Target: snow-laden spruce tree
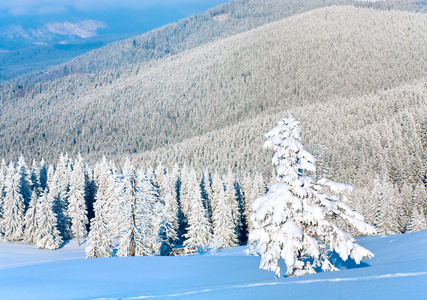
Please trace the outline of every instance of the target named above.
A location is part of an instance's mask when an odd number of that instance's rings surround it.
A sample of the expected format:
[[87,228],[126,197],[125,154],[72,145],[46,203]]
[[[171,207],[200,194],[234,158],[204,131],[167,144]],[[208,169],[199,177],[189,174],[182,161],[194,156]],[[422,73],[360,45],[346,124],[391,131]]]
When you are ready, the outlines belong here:
[[20,173],[20,177],[21,183],[20,182],[21,190],[21,194],[24,200],[25,206],[27,210],[29,203],[31,200],[31,189],[33,184],[31,181],[31,171],[28,167],[23,156],[21,154],[18,160],[17,168],[17,172]]
[[137,173],[128,159],[123,168],[123,174],[117,177],[118,185],[117,191],[120,209],[116,217],[118,220],[118,230],[120,239],[117,256],[145,256],[150,255],[155,251],[154,247],[158,242],[158,213],[156,205],[155,190],[148,178],[142,173]]
[[186,239],[183,244],[185,246],[191,246],[202,247],[207,246],[212,236],[212,227],[208,220],[206,210],[203,205],[201,194],[201,189],[196,174],[194,170],[192,170],[189,177],[189,182],[188,186],[191,187],[188,193],[189,201],[188,224],[187,233],[184,235]]
[[228,172],[224,180],[225,190],[225,197],[227,205],[231,208],[231,215],[234,223],[235,233],[236,231],[236,236],[238,236],[240,232],[242,224],[241,223],[241,214],[240,212],[238,200],[236,195],[235,182],[236,180],[235,175],[232,171],[230,167],[229,166],[228,171]]
[[59,231],[57,228],[57,217],[53,210],[54,206],[54,199],[52,195],[48,192],[44,191],[41,196],[38,200],[36,207],[36,219],[37,227],[36,232],[34,238],[34,242],[37,248],[44,249],[53,250],[57,249],[61,246],[63,241]]
[[371,252],[357,244],[351,234],[342,229],[337,225],[343,222],[353,227],[363,234],[375,234],[374,228],[363,221],[363,216],[353,210],[336,196],[331,196],[325,192],[329,190],[339,191],[352,189],[349,185],[337,183],[322,179],[319,183],[303,172],[315,172],[314,157],[306,151],[300,141],[301,124],[291,116],[278,122],[277,126],[265,134],[267,140],[263,146],[274,151],[272,163],[276,168],[277,182],[270,187],[267,194],[256,199],[252,205],[253,212],[250,217],[254,227],[249,236],[250,241],[254,243],[257,251],[261,256],[260,268],[273,271],[280,277],[279,259],[283,259],[287,267],[286,275],[291,276],[307,274],[316,272],[315,268],[320,268],[325,271],[337,270],[329,259],[332,252],[336,252],[344,261],[350,258],[359,264],[362,258],[374,256]]
[[78,244],[80,247],[80,238],[85,236],[87,234],[86,225],[88,223],[86,202],[85,199],[85,177],[83,159],[79,153],[78,158],[73,167],[73,169],[70,173],[69,183],[68,202],[68,215],[70,219],[71,223],[71,228],[72,236],[78,239]]
[[221,187],[214,193],[213,197],[215,200],[215,206],[213,210],[213,214],[212,218],[213,222],[213,230],[214,238],[222,243],[222,248],[230,248],[236,246],[237,242],[236,230],[235,229],[236,227],[233,221],[232,212],[231,206],[227,203],[223,186],[221,178],[218,176],[214,176],[215,187]]
[[[55,192],[54,212],[57,216],[58,220],[58,229],[61,233],[62,237],[66,240],[71,238],[72,236],[70,219],[68,215],[68,194],[70,185],[69,181],[71,170],[71,162],[66,153],[65,155],[61,154],[55,171],[53,167],[49,166],[47,174],[47,184],[49,189],[49,193]],[[56,179],[53,184],[51,178],[52,180],[53,173],[55,173]]]
[[21,173],[17,172],[14,162],[10,162],[6,175],[4,183],[4,195],[3,204],[2,225],[4,232],[4,238],[9,241],[18,241],[23,238],[24,230],[25,204],[21,191]]
[[111,235],[109,231],[106,223],[105,212],[105,201],[102,197],[102,193],[98,190],[95,196],[94,210],[95,216],[90,223],[90,231],[88,237],[88,245],[85,250],[86,252],[86,258],[105,257],[111,256],[114,248],[112,241]]
[[7,167],[4,159],[2,159],[2,162],[0,166],[0,240],[2,240],[4,234],[3,221],[3,206],[5,194],[5,185],[4,185],[7,172],[6,174]]
[[32,192],[31,201],[30,199],[29,207],[26,212],[25,217],[25,221],[24,237],[24,241],[30,243],[34,243],[35,239],[35,236],[37,228],[36,210],[38,200],[38,196],[35,188]]
[[176,242],[178,238],[177,232],[178,228],[178,206],[174,184],[174,183],[168,171],[166,171],[158,175],[159,192],[160,200],[162,204],[160,224],[160,239],[162,244],[159,252],[163,255],[168,255],[172,249]]
[[101,162],[96,164],[94,172],[95,172],[95,180],[97,187],[97,193],[99,193],[99,197],[102,198],[105,203],[104,206],[104,214],[105,222],[109,231],[113,237],[118,237],[117,224],[117,216],[120,210],[118,206],[117,189],[117,184],[115,171],[113,172],[114,167],[109,164],[104,156]]
[[427,224],[424,212],[422,203],[425,203],[426,195],[426,191],[424,186],[422,183],[418,183],[415,187],[413,192],[412,201],[412,212],[410,217],[408,226],[407,231],[410,232],[414,232],[422,230],[426,228]]

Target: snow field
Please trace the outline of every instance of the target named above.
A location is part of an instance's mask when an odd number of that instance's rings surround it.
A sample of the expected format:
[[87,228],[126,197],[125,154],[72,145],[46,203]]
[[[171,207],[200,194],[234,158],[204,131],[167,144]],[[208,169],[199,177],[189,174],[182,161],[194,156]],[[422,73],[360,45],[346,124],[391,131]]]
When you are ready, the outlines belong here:
[[25,243],[0,243],[0,298],[8,300],[19,299],[158,299],[357,299],[424,299],[427,294],[427,230],[400,235],[364,237],[356,238],[356,242],[369,249],[375,254],[374,258],[364,261],[359,265],[343,262],[337,264],[341,271],[320,273],[295,277],[275,279],[273,273],[258,269],[260,257],[244,255],[247,247],[239,247],[186,257],[120,257],[85,259],[84,244],[77,248],[77,242],[73,240],[60,249],[52,251],[38,249]]

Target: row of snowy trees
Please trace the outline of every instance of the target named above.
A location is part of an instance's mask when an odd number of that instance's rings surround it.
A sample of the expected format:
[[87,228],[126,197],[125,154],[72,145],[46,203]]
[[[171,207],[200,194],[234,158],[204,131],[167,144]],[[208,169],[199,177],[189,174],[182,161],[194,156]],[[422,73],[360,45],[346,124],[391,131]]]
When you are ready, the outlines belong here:
[[51,164],[47,169],[43,159],[39,164],[35,160],[30,168],[26,164],[25,159],[21,156],[16,164],[11,161],[7,166],[3,159],[0,169],[0,237],[5,240],[12,241],[23,240],[30,243],[34,243],[38,248],[53,249],[59,248],[64,240],[72,238],[80,238],[86,235],[87,231],[86,226],[88,224],[86,199],[87,177],[83,160],[80,155],[77,160],[72,162],[65,156],[61,156],[55,170]]
[[0,168],[0,235],[3,240],[10,241],[22,240],[35,244],[38,248],[53,249],[59,248],[64,240],[75,238],[80,239],[88,235],[87,257],[110,256],[113,252],[113,239],[118,238],[120,242],[116,252],[118,256],[139,255],[149,255],[155,253],[168,254],[175,245],[206,247],[213,245],[217,247],[231,247],[246,242],[248,231],[252,228],[249,223],[250,203],[257,197],[265,193],[265,184],[261,175],[248,176],[239,184],[231,169],[223,176],[206,172],[200,176],[193,169],[184,165],[181,171],[177,166],[171,171],[160,165],[155,169],[145,171],[135,168],[128,159],[121,169],[104,158],[92,169],[85,164],[80,154],[75,161],[61,154],[56,166],[48,165],[42,159],[38,164],[35,160],[30,168],[26,165],[25,159],[21,156],[16,164],[11,161],[8,165],[3,161]]

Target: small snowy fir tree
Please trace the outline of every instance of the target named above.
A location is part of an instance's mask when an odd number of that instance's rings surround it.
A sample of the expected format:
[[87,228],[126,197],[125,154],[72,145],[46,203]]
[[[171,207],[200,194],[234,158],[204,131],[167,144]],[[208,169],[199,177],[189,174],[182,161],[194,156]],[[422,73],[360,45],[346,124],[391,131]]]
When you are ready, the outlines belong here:
[[36,247],[42,249],[54,250],[59,248],[62,244],[62,238],[58,229],[57,228],[57,218],[53,210],[53,200],[52,195],[49,195],[45,190],[42,195],[38,200],[36,208],[36,216],[37,228],[34,240]]
[[204,201],[204,206],[207,211],[208,219],[211,223],[212,217],[212,205],[211,207],[212,199],[212,193],[213,195],[212,184],[210,174],[208,170],[205,170],[203,174],[202,185],[202,197]]
[[414,232],[419,231],[425,229],[427,225],[425,215],[423,209],[422,203],[425,203],[426,198],[426,191],[424,185],[420,183],[416,185],[413,193],[412,206],[412,213],[409,221],[408,228],[407,227],[408,232]]
[[2,240],[4,235],[3,220],[3,206],[5,194],[5,187],[4,182],[5,184],[6,172],[7,168],[4,158],[0,166],[0,240]]
[[38,164],[37,163],[35,159],[34,158],[32,164],[31,168],[30,181],[32,185],[31,186],[31,191],[36,190],[37,193],[39,193],[40,185],[40,165]]
[[90,231],[88,237],[88,247],[85,249],[86,253],[86,258],[104,257],[108,257],[112,255],[113,249],[114,247],[112,242],[111,235],[107,227],[104,208],[105,208],[105,202],[102,198],[100,192],[98,191],[95,196],[96,200],[94,204],[94,209],[95,217],[91,220],[90,227]]
[[160,251],[161,255],[168,255],[172,249],[175,243],[178,238],[177,234],[178,226],[178,207],[175,190],[174,184],[169,173],[167,172],[164,174],[159,174],[158,178],[159,186],[159,192],[161,201],[163,205],[161,216],[160,231],[160,237],[162,245]]
[[317,272],[315,268],[321,268],[325,271],[337,270],[329,259],[331,253],[335,252],[345,261],[350,257],[358,264],[362,258],[374,256],[370,251],[356,244],[353,237],[338,226],[339,222],[345,222],[365,234],[375,234],[374,228],[364,222],[361,215],[353,211],[342,201],[337,197],[326,194],[327,189],[335,191],[350,190],[350,186],[325,180],[316,183],[313,178],[303,173],[305,171],[315,173],[314,157],[304,149],[300,141],[300,123],[291,116],[278,122],[278,126],[266,133],[267,140],[263,146],[274,151],[272,163],[276,168],[277,182],[271,186],[267,194],[256,199],[252,204],[253,212],[250,217],[255,229],[250,232],[249,238],[256,246],[256,250],[261,256],[260,268],[273,271],[280,277],[279,259],[283,259],[287,267],[286,276],[293,276]]
[[25,224],[24,237],[24,241],[28,242],[29,243],[34,243],[35,239],[35,236],[37,228],[36,210],[37,206],[38,198],[37,193],[35,188],[32,192],[32,194],[30,202],[29,207],[25,215]]
[[53,169],[49,165],[48,171],[48,175],[47,184],[49,189],[49,193],[55,192],[54,212],[57,216],[58,220],[58,229],[61,233],[62,237],[66,240],[71,238],[72,236],[70,219],[68,215],[68,203],[69,181],[71,170],[71,163],[66,153],[65,155],[61,154],[55,171],[56,179],[52,188],[52,180],[51,179],[53,175]]
[[117,189],[117,185],[118,181],[115,180],[117,174],[113,174],[113,168],[109,164],[104,156],[102,159],[101,163],[98,163],[95,168],[95,180],[97,187],[97,193],[99,193],[99,197],[105,202],[104,207],[104,214],[105,222],[109,231],[113,237],[118,237],[117,224],[117,216],[121,210],[118,206]]
[[4,189],[5,194],[3,202],[3,206],[2,225],[4,232],[4,239],[11,241],[17,241],[23,239],[24,229],[24,221],[25,205],[23,197],[21,191],[21,173],[17,172],[14,163],[11,162],[8,167],[4,185],[5,191]]
[[[236,246],[237,241],[237,237],[235,233],[235,225],[233,221],[232,214],[232,210],[226,201],[224,188],[220,188],[217,195],[215,192],[213,196],[216,204],[213,213],[212,220],[213,218],[213,227],[214,239],[221,242],[223,248],[230,248]],[[215,186],[222,186],[222,182],[220,178],[215,179],[221,181]]]
[[203,205],[201,194],[201,189],[197,179],[194,169],[190,174],[189,186],[193,187],[189,191],[188,195],[189,197],[189,203],[188,226],[188,230],[185,235],[186,239],[183,244],[186,246],[190,246],[203,247],[207,245],[212,236],[211,232],[212,230],[211,224],[208,222],[207,213]]
[[234,224],[236,233],[240,232],[241,226],[241,215],[239,207],[239,204],[236,195],[236,190],[234,185],[235,183],[235,175],[232,171],[230,167],[229,166],[227,175],[224,180],[225,186],[225,197],[227,205],[231,208],[232,217]]
[[29,170],[24,158],[22,155],[20,155],[17,166],[17,172],[20,173],[20,177],[21,183],[20,182],[21,190],[21,194],[23,198],[25,204],[26,210],[28,206],[31,199],[31,191],[33,184],[31,181],[31,171]]
[[85,177],[83,159],[79,153],[78,159],[74,165],[73,170],[71,171],[69,180],[70,184],[68,195],[68,215],[71,221],[71,230],[73,237],[78,239],[78,244],[80,247],[80,238],[84,237],[87,234],[86,225],[88,223],[87,212],[85,197]]
[[40,163],[39,180],[39,188],[40,190],[44,190],[46,188],[47,184],[47,170],[45,162],[46,161],[42,158]]
[[182,212],[184,216],[184,218],[188,219],[188,216],[190,211],[192,186],[191,178],[191,170],[190,170],[185,163],[180,173],[180,203]]
[[155,245],[158,239],[158,231],[154,228],[156,227],[158,214],[156,214],[155,200],[152,193],[154,189],[147,177],[142,175],[138,176],[135,170],[128,159],[123,168],[123,175],[118,177],[118,188],[117,192],[119,201],[120,213],[117,217],[119,220],[118,227],[120,239],[117,256],[145,256],[150,255],[154,252],[153,245]]

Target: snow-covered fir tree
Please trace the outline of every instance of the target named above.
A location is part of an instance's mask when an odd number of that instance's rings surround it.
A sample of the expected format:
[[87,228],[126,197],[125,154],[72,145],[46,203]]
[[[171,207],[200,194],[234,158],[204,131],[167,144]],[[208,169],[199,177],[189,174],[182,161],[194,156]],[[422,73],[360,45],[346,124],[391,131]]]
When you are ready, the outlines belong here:
[[86,252],[86,258],[105,257],[111,256],[114,248],[112,241],[111,235],[109,231],[106,223],[105,212],[105,201],[102,197],[99,189],[95,196],[95,200],[94,207],[95,217],[91,220],[90,225],[90,230],[87,241],[88,245],[85,250]]
[[219,196],[220,194],[224,196],[225,198],[225,189],[223,181],[221,177],[217,171],[215,171],[214,175],[213,175],[211,188],[212,190],[211,204],[212,210],[213,211],[215,210],[217,205],[218,205],[219,200]]
[[415,188],[413,192],[412,203],[412,209],[410,218],[407,230],[409,232],[414,232],[422,230],[426,228],[427,224],[424,211],[422,203],[426,200],[427,197],[425,188],[423,184],[418,183]]
[[397,194],[398,196],[397,189],[389,181],[383,178],[380,189],[380,192],[378,202],[379,207],[378,208],[379,213],[376,217],[375,223],[378,233],[383,234],[394,234],[398,233],[398,215]]
[[[70,219],[68,215],[68,203],[69,181],[71,169],[71,163],[69,159],[67,154],[64,155],[61,153],[59,160],[57,164],[56,170],[54,171],[56,178],[54,185],[54,191],[51,192],[57,193],[55,196],[54,211],[57,216],[58,220],[58,229],[61,233],[62,237],[66,240],[72,238]],[[50,194],[52,189],[49,185],[53,185],[51,181],[52,177],[52,171],[49,166],[48,171],[48,176],[47,183]]]
[[155,218],[159,218],[156,213],[155,200],[150,192],[154,189],[146,176],[142,178],[138,176],[135,170],[128,159],[123,168],[123,174],[117,178],[118,182],[118,190],[117,190],[119,201],[120,213],[117,217],[119,221],[118,228],[120,239],[117,256],[143,256],[150,255],[154,252],[153,245],[157,244],[158,236],[158,232],[155,227]]
[[28,167],[23,156],[21,155],[19,156],[17,167],[17,172],[20,173],[20,178],[21,182],[20,185],[21,193],[27,210],[29,203],[31,199],[31,192],[33,184],[31,180],[31,171]]
[[30,175],[30,180],[32,184],[31,187],[31,191],[35,190],[38,195],[39,195],[40,189],[40,173],[41,169],[39,164],[37,163],[35,159],[33,159]]
[[6,173],[7,167],[4,159],[3,159],[0,165],[0,240],[2,239],[4,234],[3,221],[3,208],[5,193],[4,187],[5,188],[4,182],[5,184]]
[[316,268],[321,268],[325,271],[337,270],[330,259],[330,252],[336,252],[345,262],[349,257],[359,264],[362,258],[374,256],[371,252],[357,244],[351,235],[337,225],[343,221],[365,235],[375,233],[374,228],[364,222],[361,215],[351,210],[349,206],[337,197],[326,193],[326,187],[331,190],[337,191],[349,189],[348,185],[331,182],[325,179],[316,183],[315,179],[305,174],[307,172],[315,173],[314,157],[306,151],[300,141],[301,124],[290,116],[278,122],[277,126],[265,134],[267,140],[263,146],[274,151],[272,163],[276,168],[277,182],[271,186],[267,194],[256,199],[252,204],[253,212],[250,217],[255,229],[250,232],[249,239],[256,244],[256,249],[261,255],[260,268],[273,271],[280,277],[279,259],[283,259],[287,268],[286,275],[290,276],[314,273]]
[[192,188],[192,184],[195,182],[192,182],[191,173],[193,170],[189,169],[185,163],[180,173],[180,203],[181,209],[185,219],[188,219],[188,216],[190,211],[190,207]]
[[208,220],[212,223],[212,205],[211,207],[212,200],[212,196],[213,192],[212,187],[212,182],[210,174],[208,170],[206,169],[203,174],[201,188],[202,186],[202,192],[203,204],[205,208],[207,211]]
[[[215,185],[219,187],[217,195],[215,191],[213,197],[215,200],[215,205],[212,218],[213,220],[213,233],[214,239],[220,241],[224,248],[228,248],[236,246],[237,242],[237,238],[235,230],[235,226],[232,215],[232,210],[230,206],[226,200],[224,188],[221,188],[222,184],[221,180],[218,175],[215,180]],[[218,179],[221,182],[217,182]]]
[[38,200],[36,207],[36,218],[37,228],[34,239],[34,242],[37,248],[43,249],[54,250],[59,248],[62,244],[63,240],[59,231],[57,228],[57,217],[53,210],[54,206],[54,198],[48,192],[44,191],[41,196]]
[[41,190],[44,190],[46,188],[47,184],[47,170],[45,160],[42,158],[39,165],[40,169],[39,174],[39,186]]
[[166,170],[165,173],[158,175],[159,189],[159,194],[163,207],[161,214],[160,229],[160,239],[162,244],[161,246],[160,253],[163,255],[167,255],[169,254],[178,238],[177,232],[178,228],[178,205],[176,197],[176,193],[174,183],[169,173]]
[[113,173],[113,169],[116,170],[115,167],[108,163],[104,155],[101,162],[97,164],[94,171],[95,175],[95,182],[97,186],[97,193],[99,193],[99,198],[103,199],[105,203],[104,214],[105,222],[110,232],[113,237],[118,237],[117,224],[117,220],[116,216],[120,213],[120,208],[118,207],[117,188],[118,181],[116,179],[117,174]]
[[243,210],[246,223],[245,223],[248,233],[253,230],[253,225],[250,219],[250,215],[252,212],[252,204],[255,199],[265,194],[265,183],[262,174],[258,173],[252,176],[250,175],[245,176],[242,183],[242,187],[244,199],[244,208]]
[[400,189],[399,199],[400,199],[398,211],[398,221],[397,219],[398,226],[398,230],[400,233],[404,233],[407,231],[411,216],[412,208],[412,204],[411,200],[412,200],[413,191],[412,187],[408,184],[404,183]]
[[21,173],[17,171],[13,162],[10,162],[4,182],[4,192],[2,221],[2,225],[4,232],[4,239],[11,241],[17,241],[23,239],[24,229],[25,203],[21,191],[21,186],[22,182],[21,177]]
[[31,201],[30,199],[29,207],[26,212],[25,216],[25,220],[24,241],[25,241],[29,243],[34,243],[35,241],[35,237],[37,229],[37,219],[36,214],[38,198],[38,193],[36,192],[37,188],[32,191]]
[[73,237],[78,239],[78,244],[80,247],[80,238],[84,237],[87,234],[86,225],[88,223],[86,202],[85,199],[85,176],[83,160],[80,154],[79,154],[77,159],[70,174],[69,182],[68,203],[68,210],[67,214],[70,219],[71,223],[71,232]]
[[228,171],[224,181],[225,185],[225,197],[227,205],[231,208],[232,219],[233,221],[236,234],[237,236],[240,231],[242,225],[241,222],[241,216],[240,209],[237,197],[236,196],[236,192],[235,185],[236,177],[234,173],[232,171],[230,167],[229,166]]
[[208,222],[207,213],[203,205],[201,194],[201,189],[199,183],[198,183],[196,174],[194,170],[192,170],[190,175],[189,186],[191,188],[189,191],[189,202],[188,225],[187,232],[185,235],[186,240],[183,242],[184,246],[196,246],[202,247],[208,245],[209,241],[212,237],[212,225]]

